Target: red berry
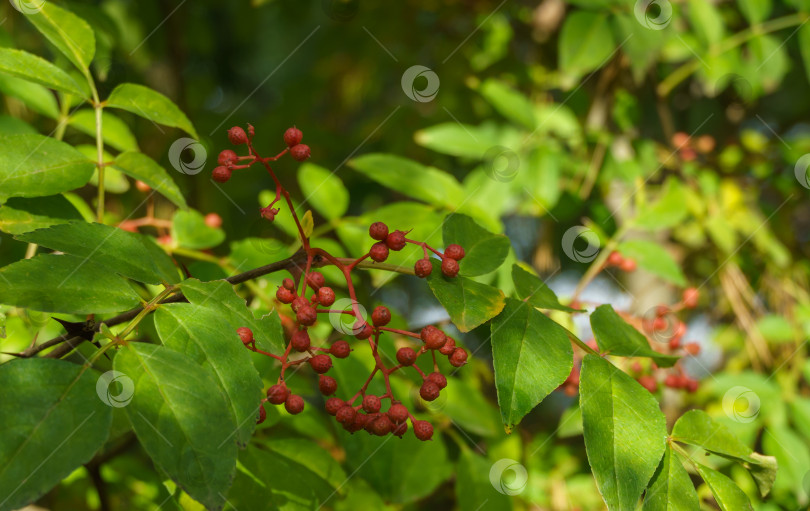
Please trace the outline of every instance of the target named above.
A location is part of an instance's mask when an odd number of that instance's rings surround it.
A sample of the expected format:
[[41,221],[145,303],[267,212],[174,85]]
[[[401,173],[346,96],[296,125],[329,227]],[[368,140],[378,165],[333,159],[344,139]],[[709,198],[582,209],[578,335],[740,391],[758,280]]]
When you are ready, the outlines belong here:
[[317,373],[322,374],[327,372],[332,366],[332,362],[331,357],[325,354],[320,354],[314,356],[309,359],[309,363],[313,370]]
[[466,351],[462,348],[456,348],[453,352],[449,359],[449,363],[455,367],[460,367],[467,363],[467,355]]
[[248,344],[252,342],[254,338],[251,329],[244,327],[240,327],[236,330],[243,344]]
[[335,301],[335,294],[332,288],[328,287],[321,287],[318,291],[318,302],[322,305],[326,307],[331,306]]
[[303,296],[299,296],[292,301],[291,307],[294,312],[296,312],[302,308],[310,306],[310,302]]
[[218,162],[219,164],[227,167],[228,165],[235,164],[238,160],[238,156],[233,150],[227,149],[220,152],[218,156]]
[[637,264],[635,260],[631,258],[625,258],[619,266],[620,270],[627,272],[633,272],[637,268]]
[[432,401],[439,397],[440,391],[441,390],[437,384],[429,380],[422,383],[420,390],[420,395],[424,400],[428,401]]
[[222,223],[222,218],[216,213],[210,213],[205,216],[204,221],[208,227],[217,228],[221,227]]
[[607,265],[612,266],[620,266],[624,260],[623,256],[617,251],[612,251],[607,260]]
[[391,433],[396,436],[400,438],[407,432],[408,426],[407,422],[401,422],[403,423],[395,424],[393,427]]
[[403,347],[398,350],[396,354],[397,361],[404,366],[409,366],[413,365],[416,360],[417,356],[416,352],[412,348],[408,347]]
[[433,434],[433,427],[428,421],[419,420],[413,421],[414,435],[420,440],[425,441],[430,440]]
[[357,414],[355,410],[351,405],[346,404],[339,408],[335,414],[336,420],[342,424],[350,424],[355,421]]
[[363,399],[362,404],[362,408],[368,413],[378,413],[381,407],[381,402],[379,397],[375,395],[371,394],[367,394]]
[[668,323],[666,319],[662,317],[656,317],[652,323],[652,331],[662,331],[667,329]]
[[311,153],[309,146],[304,144],[298,144],[290,148],[290,153],[295,160],[300,161],[304,161],[310,157]]
[[387,235],[385,241],[386,245],[392,250],[396,251],[400,251],[404,248],[406,244],[405,237],[405,232],[397,230]]
[[388,258],[389,254],[389,249],[387,245],[383,242],[378,242],[373,244],[369,252],[369,257],[373,260],[377,262],[384,262]]
[[367,339],[373,334],[373,330],[371,326],[367,322],[360,320],[354,324],[353,330],[355,338],[362,340]]
[[294,291],[295,289],[295,285],[294,281],[290,278],[285,278],[282,282],[282,287],[289,290]]
[[447,338],[443,332],[437,328],[431,325],[422,329],[420,336],[428,349],[439,349],[445,345]]
[[689,342],[684,345],[684,349],[689,355],[694,356],[698,355],[700,353],[701,349],[700,345],[697,343],[693,342]]
[[232,172],[230,169],[224,166],[216,166],[212,173],[212,178],[216,181],[221,183],[225,183],[230,179]]
[[151,189],[151,187],[146,183],[140,180],[136,180],[135,185],[137,190],[143,193],[148,193]]
[[646,389],[652,393],[656,392],[658,388],[657,382],[653,376],[649,375],[641,375],[637,381]]
[[249,141],[246,133],[244,129],[238,126],[234,126],[228,130],[228,136],[229,140],[232,144],[237,145],[245,144]]
[[292,147],[300,144],[303,135],[301,131],[295,127],[291,127],[286,130],[283,136],[284,142],[288,147]]
[[284,403],[287,399],[289,397],[290,393],[286,386],[282,384],[277,384],[268,388],[266,395],[269,402],[276,405]]
[[444,389],[447,385],[447,379],[442,373],[438,372],[434,372],[427,375],[427,380],[432,382],[436,384],[440,389]]
[[323,375],[319,375],[319,389],[322,394],[327,396],[335,393],[337,389],[337,381],[332,377]]
[[457,260],[446,257],[442,259],[441,268],[443,274],[448,277],[454,277],[458,274],[459,270],[459,264]]
[[391,315],[390,311],[387,307],[383,306],[377,306],[372,313],[372,322],[375,326],[379,327],[384,326],[389,323],[391,319]]
[[432,271],[432,264],[428,258],[418,259],[414,266],[414,271],[416,276],[421,278],[425,278],[429,276]]
[[266,411],[263,405],[260,405],[259,410],[259,416],[256,421],[256,424],[260,424],[264,422],[266,419]]
[[291,303],[295,300],[295,296],[294,292],[290,290],[283,287],[279,287],[276,293],[276,298],[281,302],[287,304]]
[[310,348],[311,342],[310,337],[306,329],[298,330],[294,332],[291,338],[291,342],[292,348],[296,351],[301,352],[305,352]]
[[391,432],[393,424],[387,415],[382,415],[373,421],[371,428],[373,434],[379,436],[384,436]]
[[335,397],[331,397],[326,400],[325,407],[326,412],[330,415],[335,416],[338,410],[343,407],[345,403],[342,399]]
[[388,227],[385,223],[381,222],[373,222],[369,228],[369,234],[371,238],[380,241],[384,241],[388,235],[389,232]]
[[299,323],[306,326],[311,326],[316,322],[317,318],[317,314],[315,310],[312,306],[307,305],[307,306],[301,308],[297,311],[296,316]]
[[370,414],[367,414],[363,420],[364,428],[368,433],[374,434],[373,426],[376,419],[380,417],[380,413],[374,413]]
[[670,349],[674,350],[680,347],[680,337],[674,337],[670,339],[668,344]]
[[308,274],[306,278],[307,285],[316,291],[325,285],[325,277],[321,272],[313,271]]
[[687,391],[691,393],[693,393],[697,391],[699,386],[699,384],[697,380],[689,379],[687,379],[685,386]]
[[330,348],[330,353],[334,356],[342,359],[348,357],[351,351],[351,346],[347,341],[343,340],[339,340],[334,343]]
[[668,374],[665,379],[664,381],[664,385],[671,388],[677,388],[679,384],[679,379],[677,375],[673,374]]
[[305,403],[302,397],[298,395],[293,395],[291,394],[284,403],[286,411],[294,415],[301,413],[304,409]]
[[447,339],[445,343],[438,351],[443,355],[448,356],[452,354],[456,347],[454,339],[448,336],[447,335]]
[[465,255],[464,248],[457,244],[449,244],[445,249],[444,256],[456,260],[461,260]]
[[698,305],[699,295],[699,289],[691,287],[684,290],[682,300],[685,308],[694,308]]
[[401,423],[406,421],[408,417],[408,409],[403,405],[398,403],[392,405],[387,412],[388,417],[395,423]]

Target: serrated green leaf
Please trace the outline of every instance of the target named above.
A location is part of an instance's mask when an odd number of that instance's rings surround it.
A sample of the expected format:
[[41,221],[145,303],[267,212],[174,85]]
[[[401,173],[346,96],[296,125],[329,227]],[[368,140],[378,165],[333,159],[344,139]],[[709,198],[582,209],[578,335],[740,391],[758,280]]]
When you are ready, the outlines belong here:
[[236,331],[225,315],[213,308],[221,305],[215,302],[210,302],[205,306],[187,303],[166,304],[160,307],[154,317],[155,327],[161,340],[165,346],[185,355],[199,364],[209,369],[225,395],[229,410],[237,427],[234,433],[237,442],[241,447],[248,443],[255,427],[255,421],[262,396],[262,381],[252,363],[249,351],[240,340]]
[[46,136],[30,134],[26,135],[8,135],[0,136],[0,153],[4,154],[0,167],[0,204],[10,197],[35,197],[51,195],[81,187],[89,181],[95,168],[94,163],[68,144]]
[[561,70],[567,73],[578,76],[593,70],[607,63],[607,60],[614,51],[615,45],[606,14],[589,11],[576,11],[565,17],[559,39],[559,66]]
[[176,212],[172,221],[172,235],[179,246],[194,249],[204,249],[216,246],[223,242],[225,238],[225,234],[222,229],[211,227],[206,224],[204,216],[200,213],[191,209],[186,210],[180,210]]
[[134,382],[134,395],[125,410],[141,445],[154,462],[189,495],[210,509],[220,509],[226,500],[224,496],[234,476],[237,454],[235,431],[236,427],[223,395],[210,373],[191,359],[168,348],[142,343],[132,342],[116,355],[113,362],[114,369],[123,373]]
[[[105,144],[119,151],[138,151],[138,145],[135,137],[127,125],[117,117],[111,113],[106,111],[102,111],[102,135]],[[95,138],[96,134],[96,124],[95,111],[91,109],[84,109],[76,112],[71,115],[68,122],[74,128],[90,136]]]
[[700,508],[697,494],[689,476],[682,463],[680,456],[668,446],[646,492],[642,511],[692,511]]
[[125,83],[117,86],[112,92],[106,102],[106,107],[118,108],[130,112],[159,124],[180,128],[195,139],[199,139],[196,130],[185,114],[168,98],[162,94],[145,86],[131,83]]
[[511,247],[510,241],[505,235],[491,233],[479,225],[469,216],[459,213],[455,213],[447,216],[442,226],[443,238],[445,247],[451,244],[458,244],[465,249],[465,257],[459,262],[460,274],[466,276],[477,276],[486,274],[496,270],[506,258]]
[[427,279],[429,286],[436,297],[449,314],[452,321],[460,331],[467,332],[491,319],[501,313],[505,304],[505,297],[502,291],[491,286],[460,276],[449,278],[441,274],[440,263],[432,259],[433,270]]
[[299,167],[297,175],[299,184],[306,201],[328,220],[340,218],[346,213],[349,205],[349,193],[342,181],[335,173],[315,164],[305,162]]
[[578,310],[560,304],[558,297],[539,277],[522,268],[519,264],[514,264],[511,273],[517,296],[531,305],[538,308],[572,312]]
[[115,227],[96,223],[73,222],[38,230],[17,236],[20,240],[38,244],[48,248],[82,258],[88,262],[102,266],[123,276],[145,283],[158,284],[165,282],[172,284],[179,282],[178,272],[170,257],[147,236],[122,230]]
[[186,201],[177,185],[166,170],[149,157],[142,153],[134,151],[128,151],[120,154],[115,158],[114,164],[115,168],[135,179],[143,181],[151,187],[162,194],[176,205],[182,208],[187,208]]
[[679,266],[667,250],[658,243],[652,241],[642,240],[630,240],[619,243],[618,250],[623,256],[635,259],[639,267],[673,283],[682,286],[686,286],[686,280]]
[[112,419],[112,408],[104,403],[96,393],[98,373],[86,367],[59,360],[39,358],[12,360],[0,367],[0,388],[5,389],[0,405],[0,467],[0,511],[22,508],[36,500],[82,464],[88,462],[107,439]]
[[499,112],[507,118],[518,123],[529,130],[534,130],[537,123],[533,106],[526,96],[500,81],[493,79],[487,79],[482,83],[478,92]]
[[26,18],[66,57],[81,70],[87,70],[95,54],[95,35],[90,25],[81,18],[69,11],[59,7],[52,2],[37,2],[36,9],[32,11],[31,6],[24,3],[24,0],[12,0],[18,10],[26,14]]
[[604,359],[588,353],[583,360],[580,379],[580,406],[582,410],[584,437],[587,456],[600,492],[610,511],[635,510],[643,490],[654,473],[665,450],[667,432],[665,418],[655,398],[636,381]]
[[464,195],[461,186],[453,176],[437,168],[425,166],[412,160],[389,154],[373,153],[355,158],[349,161],[348,165],[373,180],[391,189],[408,196],[434,205],[455,208],[464,201]]
[[491,323],[491,339],[496,389],[503,422],[508,432],[528,413],[565,380],[571,371],[573,363],[573,352],[569,338],[563,328],[527,303],[509,297],[503,310]]
[[118,312],[138,305],[139,297],[126,281],[107,269],[74,256],[66,255],[40,254],[33,258],[20,260],[0,269],[0,303],[46,312],[58,312],[80,314]]
[[49,88],[86,98],[87,96],[74,80],[63,70],[38,56],[19,50],[7,48],[0,48],[0,72],[40,84]]
[[248,327],[253,331],[257,346],[264,350],[277,354],[282,354],[286,346],[278,313],[274,311],[260,318],[256,318],[246,304],[245,300],[235,292],[233,285],[223,280],[204,282],[194,279],[187,279],[181,285],[181,289],[190,303],[202,306],[216,304],[221,314],[227,315],[233,328]]
[[0,230],[15,235],[24,233],[58,224],[67,223],[74,220],[82,220],[82,216],[68,200],[61,194],[47,197],[23,198],[16,197],[10,199],[0,207]]
[[672,367],[680,358],[676,356],[662,354],[652,349],[646,337],[622,319],[608,303],[600,306],[591,314],[590,321],[594,335],[601,352],[612,355],[631,357],[651,357],[660,367]]
[[721,473],[701,464],[697,464],[697,470],[699,474],[707,484],[711,491],[721,511],[736,511],[753,510],[750,501],[745,493],[730,479]]

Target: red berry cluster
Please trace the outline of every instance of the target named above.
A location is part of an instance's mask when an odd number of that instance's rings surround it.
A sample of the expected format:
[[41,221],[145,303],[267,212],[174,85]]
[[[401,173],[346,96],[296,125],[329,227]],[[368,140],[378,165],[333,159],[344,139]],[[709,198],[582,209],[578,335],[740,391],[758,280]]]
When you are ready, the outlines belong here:
[[[297,414],[304,410],[305,402],[302,397],[291,393],[286,384],[285,373],[289,367],[307,363],[319,376],[318,389],[327,399],[324,407],[349,433],[364,430],[371,434],[381,436],[392,434],[400,437],[407,431],[410,420],[415,436],[421,440],[430,440],[434,427],[427,421],[417,420],[393,394],[390,382],[390,374],[407,367],[413,368],[423,380],[419,394],[426,401],[435,400],[448,383],[439,369],[435,353],[446,356],[451,366],[460,367],[467,362],[467,351],[456,345],[456,341],[433,325],[423,328],[419,333],[386,327],[391,320],[391,312],[384,306],[377,306],[367,320],[357,299],[350,273],[368,258],[378,264],[386,260],[390,250],[399,251],[411,244],[421,247],[424,255],[415,265],[413,273],[424,278],[432,272],[429,251],[441,258],[441,271],[447,278],[455,277],[459,271],[459,262],[465,255],[462,246],[451,244],[442,253],[424,242],[406,238],[408,231],[395,230],[391,232],[385,223],[375,222],[369,227],[369,235],[375,241],[367,253],[356,259],[336,258],[323,249],[312,246],[297,217],[288,192],[282,185],[269,165],[289,151],[296,160],[303,161],[310,156],[310,148],[300,143],[303,134],[296,128],[289,128],[284,135],[285,149],[275,157],[263,158],[256,153],[252,142],[255,130],[249,126],[248,133],[238,127],[231,128],[227,133],[232,143],[247,146],[248,154],[240,157],[232,150],[224,150],[219,157],[220,166],[214,169],[214,179],[223,183],[230,178],[232,170],[246,168],[258,162],[264,166],[276,184],[276,198],[260,214],[271,222],[280,211],[274,206],[283,196],[295,221],[306,260],[303,269],[291,270],[292,278],[285,278],[276,293],[277,301],[290,306],[292,331],[284,353],[279,356],[257,348],[253,332],[245,326],[236,330],[246,348],[278,360],[282,366],[277,383],[269,388],[262,403],[283,404],[289,414]],[[332,368],[333,358],[342,359],[350,355],[352,348],[347,340],[339,340],[326,347],[313,345],[309,330],[323,314],[352,315],[351,335],[357,339],[367,341],[375,361],[375,366],[363,385],[351,399],[345,401],[333,396],[339,387],[336,379],[325,374]],[[323,265],[335,265],[343,274],[352,306],[346,310],[330,309],[336,300],[335,291],[327,285],[323,274],[313,268]],[[386,366],[378,350],[382,335],[388,333],[420,340],[422,345],[401,348],[396,352],[397,365]],[[378,373],[383,376],[386,392],[379,396],[367,392],[368,386]],[[416,363],[418,358],[429,353],[432,359],[433,371],[427,375]],[[262,405],[258,422],[262,422],[267,414]],[[391,402],[386,411],[382,411],[384,399]]]
[[609,256],[605,264],[608,268],[609,266],[616,267],[623,271],[628,272],[633,272],[637,268],[637,264],[634,259],[625,257],[620,253],[614,250]]

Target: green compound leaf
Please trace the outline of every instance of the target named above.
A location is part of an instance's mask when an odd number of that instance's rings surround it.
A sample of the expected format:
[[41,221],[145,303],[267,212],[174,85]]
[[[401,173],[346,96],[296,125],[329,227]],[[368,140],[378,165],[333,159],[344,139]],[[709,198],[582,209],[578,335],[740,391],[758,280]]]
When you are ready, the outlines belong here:
[[[102,137],[105,144],[119,151],[138,151],[138,142],[126,123],[108,111],[102,111]],[[69,124],[74,128],[90,136],[95,138],[96,134],[96,122],[95,111],[91,109],[82,109],[71,115],[69,119]]]
[[494,287],[460,276],[452,278],[445,277],[441,272],[440,263],[432,259],[433,270],[427,280],[432,292],[447,311],[454,324],[463,332],[467,332],[491,319],[501,313],[505,304],[505,297],[502,291]]
[[81,215],[76,209],[71,202],[61,195],[55,195],[47,197],[23,198],[16,197],[10,199],[0,207],[0,230],[15,235],[60,224],[82,219]]
[[195,139],[199,139],[197,132],[187,116],[168,98],[162,94],[145,86],[131,83],[125,83],[117,86],[112,92],[106,102],[106,106],[121,109],[160,124],[181,129],[190,135]]
[[601,351],[611,355],[631,357],[651,357],[660,367],[671,367],[680,357],[661,354],[652,349],[646,337],[633,327],[624,321],[614,310],[610,304],[600,305],[592,314],[590,320],[594,335]]
[[40,84],[49,88],[86,98],[87,96],[73,79],[63,70],[38,56],[19,50],[7,48],[0,48],[0,72]]
[[561,326],[527,303],[508,297],[503,311],[491,322],[491,338],[496,389],[503,422],[508,433],[528,413],[565,380],[571,371],[573,363],[573,352],[569,338]]
[[21,12],[25,14],[27,19],[66,57],[81,70],[86,72],[95,54],[95,35],[90,25],[81,18],[49,1],[12,0],[15,7]]
[[180,281],[177,269],[169,256],[148,237],[137,233],[128,232],[115,227],[96,223],[72,222],[38,230],[17,236],[20,240],[41,245],[54,250],[59,251],[82,258],[88,262],[103,266],[123,276],[141,282],[156,284],[166,282],[172,284]]
[[492,233],[478,225],[471,217],[458,213],[448,215],[442,226],[445,247],[450,244],[459,244],[465,249],[465,257],[459,262],[460,274],[464,276],[477,276],[489,273],[497,269],[506,258],[511,247],[509,239],[505,235]]
[[580,402],[586,451],[600,493],[611,511],[631,511],[636,509],[639,498],[653,475],[665,450],[667,433],[665,418],[655,398],[636,381],[604,359],[588,353],[583,360],[580,379]]
[[697,494],[689,476],[682,463],[680,456],[667,446],[665,453],[658,467],[646,492],[642,511],[692,511],[700,508]]
[[81,187],[89,181],[96,165],[70,145],[42,135],[26,134],[28,135],[0,135],[0,152],[3,156],[0,166],[0,203],[11,197],[35,197],[51,195]]
[[305,162],[299,167],[297,175],[299,184],[307,202],[328,220],[338,219],[346,213],[349,205],[349,193],[342,181],[335,173],[315,164]]
[[162,194],[180,208],[187,208],[186,202],[180,190],[177,185],[165,169],[143,153],[132,151],[128,151],[118,155],[115,159],[114,164],[115,168],[135,179],[143,181],[151,187]]
[[5,511],[24,507],[44,494],[74,470],[90,460],[107,439],[112,419],[112,408],[103,402],[97,394],[98,372],[65,361],[40,358],[14,360],[0,366],[0,388],[5,389],[0,405],[0,478],[0,510]]
[[223,242],[225,238],[225,234],[222,229],[208,226],[203,215],[197,211],[190,209],[186,210],[180,210],[176,212],[172,221],[172,235],[179,246],[194,249],[204,249],[213,247]]
[[745,493],[729,478],[721,473],[701,464],[696,464],[697,470],[710,489],[721,511],[752,511],[753,509],[749,499]]
[[71,255],[40,254],[31,259],[24,259],[0,268],[0,303],[46,312],[57,312],[79,314],[87,314],[109,312],[117,312],[131,308],[139,304],[139,295],[132,289],[127,281],[105,268]]
[[161,340],[166,347],[179,352],[209,369],[225,395],[231,414],[236,425],[235,438],[240,447],[248,443],[255,427],[255,421],[262,396],[262,381],[252,363],[249,352],[238,337],[236,331],[219,310],[213,308],[221,305],[212,301],[206,306],[183,303],[170,304],[161,306],[155,314],[154,320],[156,329]]
[[225,494],[234,476],[237,456],[236,437],[236,426],[223,394],[209,372],[191,359],[171,349],[143,343],[130,343],[114,357],[113,365],[115,370],[123,373],[134,382],[134,392],[132,400],[124,409],[143,448],[156,464],[189,495],[210,509],[221,509],[225,501]]

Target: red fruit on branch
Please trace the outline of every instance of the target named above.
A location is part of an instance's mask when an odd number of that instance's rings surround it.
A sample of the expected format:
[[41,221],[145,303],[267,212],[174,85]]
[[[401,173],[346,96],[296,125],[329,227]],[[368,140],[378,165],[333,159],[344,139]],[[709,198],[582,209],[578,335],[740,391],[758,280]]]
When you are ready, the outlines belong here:
[[632,272],[636,270],[637,264],[635,260],[631,258],[625,258],[619,265],[619,269],[625,272]]
[[308,274],[306,278],[307,285],[316,291],[325,285],[325,278],[323,274],[317,271],[313,271]]
[[281,302],[285,304],[290,304],[295,300],[295,296],[294,292],[288,289],[283,287],[279,287],[276,293],[276,298]]
[[220,152],[218,156],[218,162],[219,164],[227,167],[234,164],[238,161],[238,156],[233,150],[227,149]]
[[325,408],[326,412],[330,415],[335,416],[339,409],[343,407],[346,403],[341,399],[336,397],[332,397],[327,399],[325,404]]
[[699,299],[700,294],[698,289],[693,287],[689,287],[683,291],[682,301],[685,308],[693,308],[697,307]]
[[447,356],[451,356],[456,347],[454,338],[447,336],[446,342],[438,351],[443,355]]
[[235,145],[240,145],[248,143],[248,137],[244,129],[238,126],[234,126],[227,131],[228,138],[231,143]]
[[447,384],[447,379],[442,373],[438,372],[434,372],[427,375],[427,380],[428,380],[434,383],[441,389],[446,388]]
[[404,231],[397,230],[387,235],[385,243],[391,250],[398,251],[402,250],[407,244]]
[[212,179],[220,183],[225,183],[230,179],[232,172],[230,169],[224,166],[218,166],[213,170],[212,175]]
[[383,242],[374,243],[369,251],[369,257],[376,262],[384,262],[388,258],[389,254],[389,249],[387,245]]
[[432,270],[432,265],[429,259],[425,258],[416,261],[414,268],[414,272],[416,276],[421,278],[425,278],[431,274]]
[[305,403],[302,397],[298,395],[291,395],[287,399],[284,404],[286,411],[291,414],[294,415],[301,413],[305,407]]
[[367,322],[360,320],[354,325],[353,330],[355,338],[362,340],[367,339],[371,337],[373,333],[373,329]]
[[381,402],[379,397],[372,394],[368,394],[363,397],[362,403],[362,408],[368,413],[377,413],[381,408]]
[[317,314],[314,308],[309,305],[300,308],[296,313],[296,317],[298,322],[303,325],[307,326],[311,326],[316,322],[317,318]]
[[609,255],[606,262],[607,265],[617,267],[621,265],[625,258],[617,251],[612,251]]
[[311,340],[309,335],[306,329],[296,331],[292,336],[291,341],[291,345],[294,350],[300,352],[304,352],[309,349],[311,344]]
[[319,375],[319,389],[322,394],[327,396],[331,395],[335,393],[337,389],[337,381],[332,377],[324,375]]
[[335,294],[332,288],[324,286],[319,289],[317,294],[318,298],[318,302],[324,307],[328,307],[334,304],[335,300]]
[[369,228],[369,234],[371,238],[380,241],[384,241],[388,235],[389,231],[388,227],[385,223],[381,222],[373,222]]
[[428,421],[418,420],[413,422],[413,427],[415,435],[419,440],[426,441],[431,439],[433,434],[433,427]]
[[349,424],[355,421],[357,414],[355,410],[351,405],[346,404],[339,408],[335,414],[336,420],[342,424]]
[[457,276],[459,269],[459,264],[457,260],[446,257],[442,260],[441,267],[442,273],[446,276],[451,278]]
[[250,328],[244,327],[240,327],[236,330],[243,344],[248,344],[254,341],[253,333]]
[[450,258],[456,260],[461,260],[465,256],[465,252],[464,248],[457,244],[451,244],[446,247],[444,254],[445,258]]
[[277,405],[284,403],[287,399],[289,397],[290,393],[286,386],[282,384],[277,384],[268,388],[266,395],[267,395],[267,400],[271,403]]
[[423,383],[420,388],[420,395],[424,400],[428,401],[432,401],[438,398],[441,390],[437,384],[433,382],[428,380]]
[[304,161],[310,157],[311,153],[309,146],[304,144],[298,144],[290,148],[290,153],[294,159],[300,162]]
[[256,421],[256,425],[263,423],[266,419],[266,411],[263,405],[260,405],[259,410],[259,415]]
[[327,372],[332,366],[332,362],[331,357],[325,354],[316,355],[309,359],[309,363],[313,370],[317,373],[322,374]]
[[283,139],[285,143],[288,147],[292,147],[298,145],[302,140],[303,134],[300,130],[293,126],[293,127],[287,129],[283,135]]
[[343,340],[339,340],[334,343],[330,348],[330,353],[334,356],[342,359],[347,358],[352,350],[350,345],[347,341]]
[[404,366],[409,366],[413,365],[416,360],[417,356],[416,352],[412,348],[408,347],[398,349],[396,356],[398,362]]
[[403,405],[398,403],[391,405],[387,413],[387,414],[391,421],[395,423],[402,423],[406,421],[408,417],[408,409]]
[[460,367],[467,363],[467,355],[466,351],[462,348],[456,348],[453,352],[449,358],[449,363],[455,367]]
[[387,307],[383,306],[377,306],[372,313],[372,321],[373,325],[379,327],[387,325],[391,319],[391,315],[390,311]]

